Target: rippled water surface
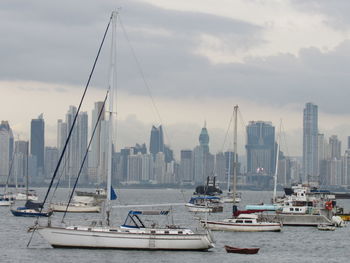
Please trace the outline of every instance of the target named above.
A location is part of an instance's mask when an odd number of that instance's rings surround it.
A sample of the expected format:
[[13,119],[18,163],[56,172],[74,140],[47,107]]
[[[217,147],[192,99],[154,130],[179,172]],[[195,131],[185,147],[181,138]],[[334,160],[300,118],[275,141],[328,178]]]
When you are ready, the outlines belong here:
[[[213,232],[216,242],[216,247],[207,252],[174,252],[152,251],[105,250],[73,249],[53,249],[36,233],[29,248],[25,247],[31,235],[26,231],[29,226],[33,225],[34,219],[28,218],[14,217],[10,212],[8,207],[0,207],[0,249],[1,255],[0,262],[104,262],[229,262],[348,262],[350,255],[350,227],[339,228],[334,231],[320,231],[312,227],[284,227],[282,233],[251,233]],[[190,198],[192,191],[188,190],[160,189],[120,189],[118,193],[118,199],[115,205],[138,204],[142,205],[149,204],[172,203],[183,203]],[[164,221],[168,220],[184,226],[189,226],[194,229],[198,227],[194,214],[188,213],[183,205],[173,205],[173,218],[162,217]],[[242,206],[248,203],[268,202],[271,197],[271,192],[243,191],[242,196]],[[253,255],[227,254],[223,248],[225,244],[240,247],[261,247],[259,254]],[[66,222],[88,224],[93,219],[100,219],[100,214],[87,215],[79,214],[71,214],[66,217]],[[124,207],[113,209],[112,220],[114,224],[122,224],[129,209]],[[231,209],[230,205],[225,204],[225,212],[209,216],[213,218],[224,218],[230,216]],[[57,200],[64,200],[68,192],[62,188],[57,194]],[[346,211],[350,211],[350,200],[339,200],[338,203],[344,206]],[[61,221],[62,214],[56,213],[53,219],[53,223]],[[39,194],[43,197],[45,189],[37,189]],[[146,210],[152,207],[141,207]],[[45,219],[40,219],[43,224]],[[152,222],[147,219],[147,223]]]

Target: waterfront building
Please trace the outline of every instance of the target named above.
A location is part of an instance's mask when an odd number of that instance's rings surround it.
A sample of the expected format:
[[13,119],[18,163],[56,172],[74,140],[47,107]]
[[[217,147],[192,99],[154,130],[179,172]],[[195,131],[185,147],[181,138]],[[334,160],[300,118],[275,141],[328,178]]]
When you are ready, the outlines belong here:
[[30,146],[30,154],[36,157],[37,169],[38,174],[34,175],[39,177],[39,178],[43,177],[44,173],[44,158],[45,136],[45,125],[43,117],[43,113],[42,115],[41,113],[37,119],[32,119],[31,122]]
[[319,169],[318,146],[318,107],[312,103],[306,103],[304,110],[303,117],[303,176],[305,181],[314,182],[316,183],[319,182]]
[[154,166],[154,172],[155,182],[158,184],[164,184],[165,182],[166,165],[165,160],[165,155],[163,152],[159,152],[155,155]]

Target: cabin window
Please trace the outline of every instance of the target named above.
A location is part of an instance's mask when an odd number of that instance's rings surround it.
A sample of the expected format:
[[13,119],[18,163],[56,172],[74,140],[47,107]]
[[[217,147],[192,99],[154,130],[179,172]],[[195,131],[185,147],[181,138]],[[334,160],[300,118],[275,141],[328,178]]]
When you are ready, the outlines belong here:
[[169,234],[169,231],[164,231],[165,234]]
[[178,234],[183,234],[183,232],[182,231],[178,231]]
[[245,220],[245,223],[252,223],[252,220]]
[[299,208],[295,208],[295,211],[299,211]]
[[91,231],[91,228],[88,228],[88,231]]
[[77,230],[79,228],[75,227],[74,226],[74,230]]
[[243,223],[243,220],[236,220],[236,223]]
[[290,211],[294,211],[294,208],[290,208]]
[[156,232],[157,231],[151,230],[151,234],[155,234]]

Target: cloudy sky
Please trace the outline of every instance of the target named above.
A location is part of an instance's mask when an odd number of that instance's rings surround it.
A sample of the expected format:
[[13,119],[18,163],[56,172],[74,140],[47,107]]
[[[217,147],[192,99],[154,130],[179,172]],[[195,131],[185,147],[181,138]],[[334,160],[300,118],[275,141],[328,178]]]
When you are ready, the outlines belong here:
[[[46,140],[48,145],[56,145],[56,123],[58,118],[63,118],[69,106],[78,104],[100,42],[112,10],[121,7],[121,20],[148,85],[149,91],[143,80],[125,35],[119,26],[118,35],[118,148],[144,142],[148,144],[151,125],[163,123],[167,134],[166,139],[179,157],[178,150],[197,146],[199,132],[205,121],[210,135],[210,146],[213,153],[231,147],[229,142],[223,143],[234,105],[239,104],[241,113],[239,142],[242,155],[245,141],[244,126],[250,120],[270,121],[276,126],[283,119],[285,138],[280,148],[290,155],[302,155],[302,111],[306,102],[313,102],[319,106],[319,130],[327,137],[336,133],[343,141],[343,150],[346,143],[345,139],[350,133],[349,83],[350,79],[350,2],[346,0],[246,0],[125,0],[121,1],[93,0],[30,1],[2,0],[0,4],[0,60],[1,120],[9,120],[17,138],[28,139],[31,119],[44,112],[46,126]],[[90,113],[94,102],[103,99],[106,86],[106,70],[109,48],[106,44],[83,109]],[[153,107],[150,91],[154,99],[157,110]]]

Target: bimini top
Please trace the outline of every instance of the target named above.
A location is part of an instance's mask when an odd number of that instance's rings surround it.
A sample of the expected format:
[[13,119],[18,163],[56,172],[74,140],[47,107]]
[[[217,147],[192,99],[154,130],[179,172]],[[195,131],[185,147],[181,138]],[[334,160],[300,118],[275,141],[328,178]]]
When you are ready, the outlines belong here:
[[128,214],[131,215],[167,215],[169,214],[169,210],[148,210],[144,211],[138,210],[130,210]]
[[126,228],[146,228],[145,224],[144,223],[139,216],[140,215],[167,215],[169,214],[169,210],[150,210],[144,211],[136,210],[138,211],[132,210],[130,210],[123,225],[121,225],[121,227]]

